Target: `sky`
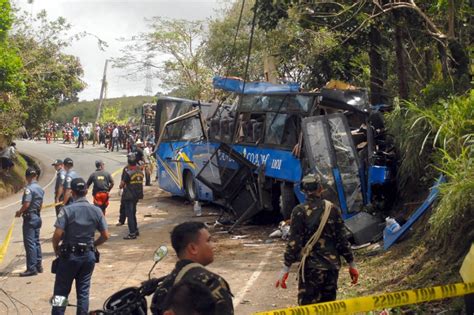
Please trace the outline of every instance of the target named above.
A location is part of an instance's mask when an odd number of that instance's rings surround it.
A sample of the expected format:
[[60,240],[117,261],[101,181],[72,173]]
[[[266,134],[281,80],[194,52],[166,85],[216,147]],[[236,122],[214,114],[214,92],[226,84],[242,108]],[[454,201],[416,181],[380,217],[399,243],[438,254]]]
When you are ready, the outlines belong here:
[[[62,15],[72,26],[71,33],[78,33],[84,31],[91,33],[106,41],[109,46],[104,52],[98,48],[97,39],[91,36],[86,37],[74,43],[65,52],[79,57],[84,70],[83,80],[87,83],[87,87],[79,95],[80,100],[93,100],[99,98],[105,60],[120,55],[120,49],[124,44],[116,39],[127,38],[148,30],[145,19],[157,16],[169,18],[192,20],[199,20],[218,16],[218,11],[224,4],[223,0],[87,0],[35,0],[30,5],[27,0],[11,0],[15,4],[26,11],[34,14],[44,9],[52,20]],[[125,70],[110,67],[110,62],[107,72],[107,98],[138,95],[146,95],[145,90],[146,83],[144,79],[134,81],[124,78]],[[156,78],[152,82],[152,94],[160,92]]]

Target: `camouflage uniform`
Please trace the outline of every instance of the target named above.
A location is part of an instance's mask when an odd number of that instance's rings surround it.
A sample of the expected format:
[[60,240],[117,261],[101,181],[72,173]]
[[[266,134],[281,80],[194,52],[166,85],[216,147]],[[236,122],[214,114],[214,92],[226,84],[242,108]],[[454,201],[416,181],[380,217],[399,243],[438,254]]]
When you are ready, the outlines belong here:
[[[194,281],[202,283],[209,288],[216,302],[216,314],[223,315],[230,315],[234,314],[232,299],[233,296],[230,290],[228,283],[223,278],[216,274],[209,271],[203,267],[196,267],[187,271],[183,277],[182,280]],[[189,260],[181,260],[176,263],[176,265],[174,269],[158,287],[153,296],[151,308],[152,314],[156,315],[160,315],[164,313],[163,304],[167,294],[174,284],[175,279],[182,268],[194,261]]]
[[[347,232],[339,209],[332,204],[331,213],[319,239],[312,250],[306,261],[304,273],[305,275],[305,283],[299,276],[298,293],[298,305],[304,305],[336,300],[336,296],[338,273],[341,266],[340,256],[343,256],[349,264],[354,260],[350,245],[346,237]],[[291,233],[284,256],[284,264],[289,267],[293,263],[299,260],[301,252],[308,241],[318,228],[322,214],[324,211],[324,200],[319,198],[312,198],[307,196],[306,202],[295,207],[292,212],[291,219]]]

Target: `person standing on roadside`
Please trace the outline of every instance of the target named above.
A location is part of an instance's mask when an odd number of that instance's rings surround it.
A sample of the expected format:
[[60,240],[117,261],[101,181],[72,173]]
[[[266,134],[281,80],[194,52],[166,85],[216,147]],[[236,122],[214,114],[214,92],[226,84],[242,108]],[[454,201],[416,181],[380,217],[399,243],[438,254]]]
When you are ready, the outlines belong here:
[[128,222],[129,234],[123,238],[127,240],[136,239],[139,234],[136,217],[137,205],[138,201],[143,198],[143,173],[137,165],[136,155],[132,153],[127,156],[128,166],[123,170],[121,182],[119,188],[123,190],[121,198],[121,203],[125,212]]
[[[96,248],[108,240],[109,236],[106,220],[101,210],[97,207],[89,203],[86,198],[87,192],[87,187],[85,181],[81,178],[74,178],[71,183],[72,196],[76,200],[74,203],[62,208],[57,218],[55,225],[55,229],[52,240],[53,248],[57,258],[53,264],[52,271],[56,273],[54,288],[54,296],[62,296],[68,298],[73,281],[75,281],[77,298],[77,314],[88,314],[89,304],[89,294],[92,274],[96,263],[99,259],[99,255]],[[65,313],[66,307],[53,306],[52,311],[52,315],[61,315]],[[95,231],[100,231],[100,236],[95,240]]]
[[72,169],[74,165],[73,160],[70,158],[65,158],[63,164],[64,164],[64,168],[66,172],[64,183],[60,192],[60,194],[63,194],[63,205],[67,205],[73,202],[72,194],[71,189],[71,184],[72,180],[79,177],[79,175]]
[[95,205],[101,209],[104,215],[109,204],[109,191],[114,187],[114,182],[112,177],[104,168],[104,164],[102,160],[95,161],[96,171],[91,174],[87,182],[87,188],[89,188],[91,184],[94,184],[92,194],[94,199],[93,200],[94,205]]
[[313,174],[308,174],[302,179],[301,188],[306,197],[305,203],[296,206],[293,210],[291,216],[291,232],[284,256],[284,265],[275,286],[286,289],[286,281],[288,277],[290,266],[302,257],[298,271],[298,305],[304,305],[334,301],[336,297],[338,276],[341,265],[341,256],[343,256],[349,265],[349,271],[353,284],[357,283],[359,274],[354,261],[354,257],[349,242],[346,237],[346,231],[340,210],[332,203],[321,198],[323,188],[320,176]]
[[151,186],[151,175],[153,172],[153,160],[154,162],[153,153],[153,148],[152,150],[153,144],[151,143],[147,143],[147,145],[143,151],[144,156],[143,157],[145,164],[145,170],[144,168],[145,174],[145,185],[147,186]]
[[40,216],[40,212],[43,204],[44,192],[40,185],[37,182],[37,171],[33,168],[29,167],[25,173],[25,177],[28,184],[25,188],[22,199],[22,207],[15,214],[16,217],[23,216],[23,239],[26,255],[26,260],[27,268],[25,272],[20,273],[20,277],[33,276],[43,272],[42,261],[42,252],[39,238],[42,221]]
[[224,315],[230,315],[234,314],[233,304],[232,300],[233,296],[229,285],[224,278],[204,268],[214,261],[214,255],[212,239],[211,235],[205,225],[201,222],[188,221],[175,226],[171,233],[171,244],[177,255],[178,260],[173,270],[158,286],[153,296],[150,309],[154,315],[166,314],[165,311],[169,308],[166,304],[166,298],[174,286],[180,283],[190,281],[202,284],[209,289],[215,302],[215,314]]
[[76,148],[79,148],[81,145],[82,143],[82,148],[84,148],[84,129],[81,125],[78,129],[77,146]]
[[115,125],[113,126],[112,135],[112,139],[111,152],[113,152],[115,147],[117,148],[117,152],[118,152],[120,148],[119,145],[119,129],[117,125]]
[[61,188],[63,187],[66,176],[66,172],[64,169],[64,165],[62,160],[58,159],[56,159],[52,164],[54,167],[56,171],[56,179],[55,183],[54,196],[55,205],[56,217],[61,209],[61,205],[60,204],[63,200],[64,195],[59,193],[64,190]]

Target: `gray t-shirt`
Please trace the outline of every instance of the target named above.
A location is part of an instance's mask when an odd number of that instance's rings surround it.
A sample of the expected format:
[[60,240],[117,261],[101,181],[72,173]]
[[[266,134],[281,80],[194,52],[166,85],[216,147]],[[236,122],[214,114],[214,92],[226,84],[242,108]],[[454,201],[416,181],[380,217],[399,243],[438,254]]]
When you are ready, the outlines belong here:
[[58,170],[56,175],[55,190],[55,196],[59,190],[59,186],[60,187],[64,185],[65,177],[66,179],[66,174],[65,170],[61,168],[61,169]]
[[107,230],[107,223],[101,209],[89,203],[85,197],[83,197],[78,199],[70,205],[64,207],[58,214],[56,222],[54,226],[65,231],[62,244],[75,244],[82,243],[92,245],[94,241],[94,235],[96,230],[101,232]]
[[26,202],[30,202],[30,206],[25,212],[36,211],[40,210],[43,202],[44,192],[40,185],[35,181],[33,181],[25,187],[24,192],[22,198],[22,204]]
[[79,177],[79,176],[74,170],[70,170],[66,172],[65,178],[63,186],[64,186],[64,190],[69,189],[71,189],[71,184],[72,180]]

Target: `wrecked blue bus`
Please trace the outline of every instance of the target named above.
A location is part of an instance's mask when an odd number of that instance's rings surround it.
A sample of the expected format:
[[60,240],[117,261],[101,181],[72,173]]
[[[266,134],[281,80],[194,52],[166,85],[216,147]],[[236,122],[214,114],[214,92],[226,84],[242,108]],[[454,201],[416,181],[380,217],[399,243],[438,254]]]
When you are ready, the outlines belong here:
[[[348,225],[353,221],[361,231],[359,243],[373,236],[375,229],[382,221],[362,210],[373,204],[384,205],[393,182],[394,164],[382,137],[377,136],[383,128],[379,118],[370,113],[364,90],[351,91],[329,90],[316,93],[301,93],[286,87],[270,91],[254,89],[254,93],[241,93],[238,100],[232,105],[204,104],[195,101],[172,99],[181,102],[183,115],[171,115],[167,106],[157,106],[157,114],[162,116],[157,154],[160,187],[174,195],[184,196],[191,200],[201,200],[219,202],[233,214],[238,224],[262,212],[279,213],[287,220],[293,207],[305,199],[298,185],[302,177],[309,172],[318,172],[325,182],[325,197],[339,205]],[[157,102],[164,103],[171,100],[163,98]]]

